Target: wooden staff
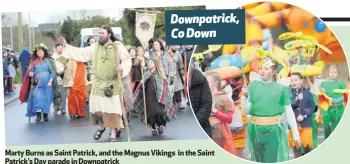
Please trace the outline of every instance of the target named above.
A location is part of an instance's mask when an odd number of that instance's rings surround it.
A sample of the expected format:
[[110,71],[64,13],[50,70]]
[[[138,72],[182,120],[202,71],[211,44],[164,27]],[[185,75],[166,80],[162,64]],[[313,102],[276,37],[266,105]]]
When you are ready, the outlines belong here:
[[[142,86],[143,96],[144,112],[145,129],[145,133],[147,137],[148,132],[147,134],[147,128],[148,130],[147,125],[148,125],[147,120],[147,112],[146,107],[145,92],[145,87],[144,82],[143,80]],[[144,75],[143,70],[144,72],[144,58],[142,61],[141,68],[141,72],[142,80],[144,79]]]
[[[148,134],[148,129],[147,124],[148,126],[147,119],[146,103],[145,96],[145,92],[144,81],[142,84],[143,95],[144,109],[144,117],[145,129],[145,133],[147,137]],[[144,78],[144,72],[143,72],[144,70],[146,57],[144,55],[142,62],[140,63],[141,65],[141,71],[142,81]],[[147,49],[148,44],[146,43],[145,45],[141,40],[140,42],[141,44],[145,50],[145,54]]]

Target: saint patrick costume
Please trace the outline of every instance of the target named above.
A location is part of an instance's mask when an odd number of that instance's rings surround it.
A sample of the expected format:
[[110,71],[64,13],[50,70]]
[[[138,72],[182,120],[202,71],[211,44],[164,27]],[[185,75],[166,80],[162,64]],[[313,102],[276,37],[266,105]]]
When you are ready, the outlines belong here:
[[[92,61],[92,70],[94,78],[92,83],[92,87],[90,97],[89,109],[90,115],[90,121],[93,125],[97,125],[101,120],[103,123],[105,128],[115,128],[119,130],[120,128],[124,128],[122,121],[122,107],[121,96],[123,96],[123,86],[122,82],[121,77],[118,77],[118,73],[116,69],[116,65],[119,64],[122,53],[125,53],[125,48],[123,44],[118,41],[115,46],[111,44],[106,43],[105,45],[101,45],[97,43],[85,48],[78,48],[67,45],[64,47],[63,56],[68,59],[72,59],[78,62],[87,62]],[[112,86],[112,97],[105,96],[105,89]]]

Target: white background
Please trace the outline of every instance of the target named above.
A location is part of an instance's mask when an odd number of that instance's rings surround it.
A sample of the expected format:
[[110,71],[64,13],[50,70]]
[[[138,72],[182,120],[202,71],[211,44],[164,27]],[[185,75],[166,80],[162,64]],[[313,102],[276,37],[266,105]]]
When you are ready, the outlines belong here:
[[[0,0],[0,12],[39,11],[65,10],[94,9],[102,9],[125,8],[148,7],[182,6],[190,6],[205,5],[209,9],[231,9],[236,8],[245,4],[257,2],[253,0],[217,0],[213,1],[207,0],[103,0],[99,1],[95,0]],[[347,5],[345,0],[317,0],[319,1],[311,0],[280,0],[280,2],[286,2],[300,7],[319,17],[350,17],[349,6]],[[5,146],[4,109],[3,105],[1,105],[0,114],[0,155],[0,159],[4,160],[5,156],[4,152]],[[327,25],[350,26],[350,22],[326,22]],[[4,104],[3,96],[1,94],[0,103]],[[0,86],[1,93],[3,93],[3,85]],[[24,110],[22,115],[18,115],[19,118],[24,116]],[[2,75],[2,71],[0,71],[1,77]],[[2,68],[2,61],[0,65]],[[105,7],[109,6],[109,8]]]

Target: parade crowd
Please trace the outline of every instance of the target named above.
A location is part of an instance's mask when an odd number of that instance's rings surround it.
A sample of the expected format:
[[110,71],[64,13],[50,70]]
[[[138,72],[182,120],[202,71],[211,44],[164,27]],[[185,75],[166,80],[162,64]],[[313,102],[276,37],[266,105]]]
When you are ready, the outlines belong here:
[[[297,72],[292,72],[290,76],[290,82],[287,86],[278,81],[277,71],[278,63],[273,59],[269,57],[260,59],[258,70],[258,75],[260,80],[254,80],[244,83],[248,74],[229,80],[222,80],[219,73],[211,70],[204,71],[194,59],[191,65],[189,79],[194,78],[198,80],[189,80],[190,92],[190,99],[192,103],[192,107],[200,124],[204,130],[212,139],[217,144],[231,154],[254,161],[272,163],[285,161],[289,159],[289,150],[292,149],[295,158],[305,155],[317,147],[319,143],[318,138],[318,130],[321,124],[323,124],[324,139],[328,138],[338,125],[344,112],[347,101],[347,96],[343,93],[350,89],[350,80],[347,84],[339,78],[340,71],[336,65],[329,65],[325,74],[327,77],[318,76],[310,77],[303,77],[301,73]],[[251,155],[248,157],[243,153],[246,146],[249,150]],[[326,96],[330,102],[328,107],[323,106]],[[231,94],[225,91],[226,86],[231,86],[232,90]],[[337,94],[336,90],[343,90]]]
[[[61,37],[55,47],[55,52],[51,55],[47,46],[40,42],[28,55],[28,67],[23,71],[23,82],[18,99],[27,105],[26,117],[36,117],[36,122],[48,122],[51,110],[55,114],[64,114],[68,113],[72,120],[88,117],[92,125],[97,125],[98,129],[93,135],[93,139],[98,140],[107,128],[111,130],[110,135],[110,141],[114,143],[121,134],[121,129],[125,128],[128,134],[128,122],[133,117],[140,117],[144,125],[152,127],[152,136],[163,135],[166,123],[176,118],[177,111],[185,110],[186,93],[185,70],[195,46],[167,46],[163,36],[158,41],[153,40],[149,47],[143,45],[139,47],[133,46],[125,46],[114,34],[110,25],[101,25],[98,40],[93,37],[87,38],[88,47],[76,47],[69,45],[65,39]],[[11,64],[7,64],[9,69],[4,69],[4,72],[10,69]],[[10,59],[5,61],[12,63]],[[85,113],[87,107],[89,113]]]
[[[337,126],[344,112],[347,98],[344,94],[334,90],[348,90],[349,86],[339,79],[340,71],[336,65],[329,65],[326,71],[326,78],[321,76],[305,77],[300,73],[292,72],[290,76],[290,84],[287,86],[279,84],[277,75],[279,63],[269,57],[261,58],[258,65],[259,80],[253,80],[246,83],[246,75],[228,80],[222,80],[219,73],[208,70],[203,73],[204,69],[199,62],[191,58],[194,49],[193,45],[182,46],[166,45],[164,37],[152,41],[149,47],[142,44],[138,47],[134,46],[125,46],[114,34],[111,27],[103,24],[100,28],[98,41],[93,37],[87,38],[88,47],[76,47],[69,45],[65,39],[61,37],[55,47],[55,53],[49,54],[48,47],[43,43],[36,45],[33,51],[25,49],[20,56],[22,71],[22,85],[18,100],[27,105],[26,117],[36,117],[36,122],[49,121],[48,115],[51,111],[55,114],[68,112],[71,119],[78,119],[88,117],[92,125],[99,126],[92,137],[98,141],[106,129],[110,129],[110,141],[114,143],[121,134],[121,129],[125,128],[128,134],[128,123],[132,117],[140,117],[142,123],[151,127],[153,136],[162,135],[167,124],[172,119],[176,119],[176,112],[186,109],[182,100],[188,99],[196,118],[203,129],[214,142],[232,154],[244,158],[243,151],[248,144],[251,160],[259,162],[277,162],[286,161],[289,157],[289,148],[293,149],[295,159],[304,155],[318,147],[318,125],[323,124],[324,139],[327,139]],[[13,81],[19,63],[16,58],[11,52],[4,50],[3,55],[4,84],[5,94],[13,94]],[[319,95],[321,93],[330,100],[328,108],[324,108]],[[231,95],[223,90],[230,85],[232,89]],[[89,113],[85,113],[87,107]]]
[[14,51],[9,49],[4,49],[2,50],[3,68],[3,81],[4,95],[14,95],[15,93],[16,86],[14,84],[14,79],[16,76],[17,70],[19,66],[19,62]]

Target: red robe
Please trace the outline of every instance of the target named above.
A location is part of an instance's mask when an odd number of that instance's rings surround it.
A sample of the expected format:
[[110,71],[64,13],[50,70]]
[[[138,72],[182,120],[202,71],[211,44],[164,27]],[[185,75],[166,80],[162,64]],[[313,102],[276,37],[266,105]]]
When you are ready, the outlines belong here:
[[31,85],[30,77],[29,79],[28,73],[32,71],[32,70],[39,62],[43,62],[43,59],[41,58],[39,58],[35,60],[28,69],[26,73],[25,74],[20,92],[19,97],[20,102],[22,103],[27,102],[27,101],[29,97]]

